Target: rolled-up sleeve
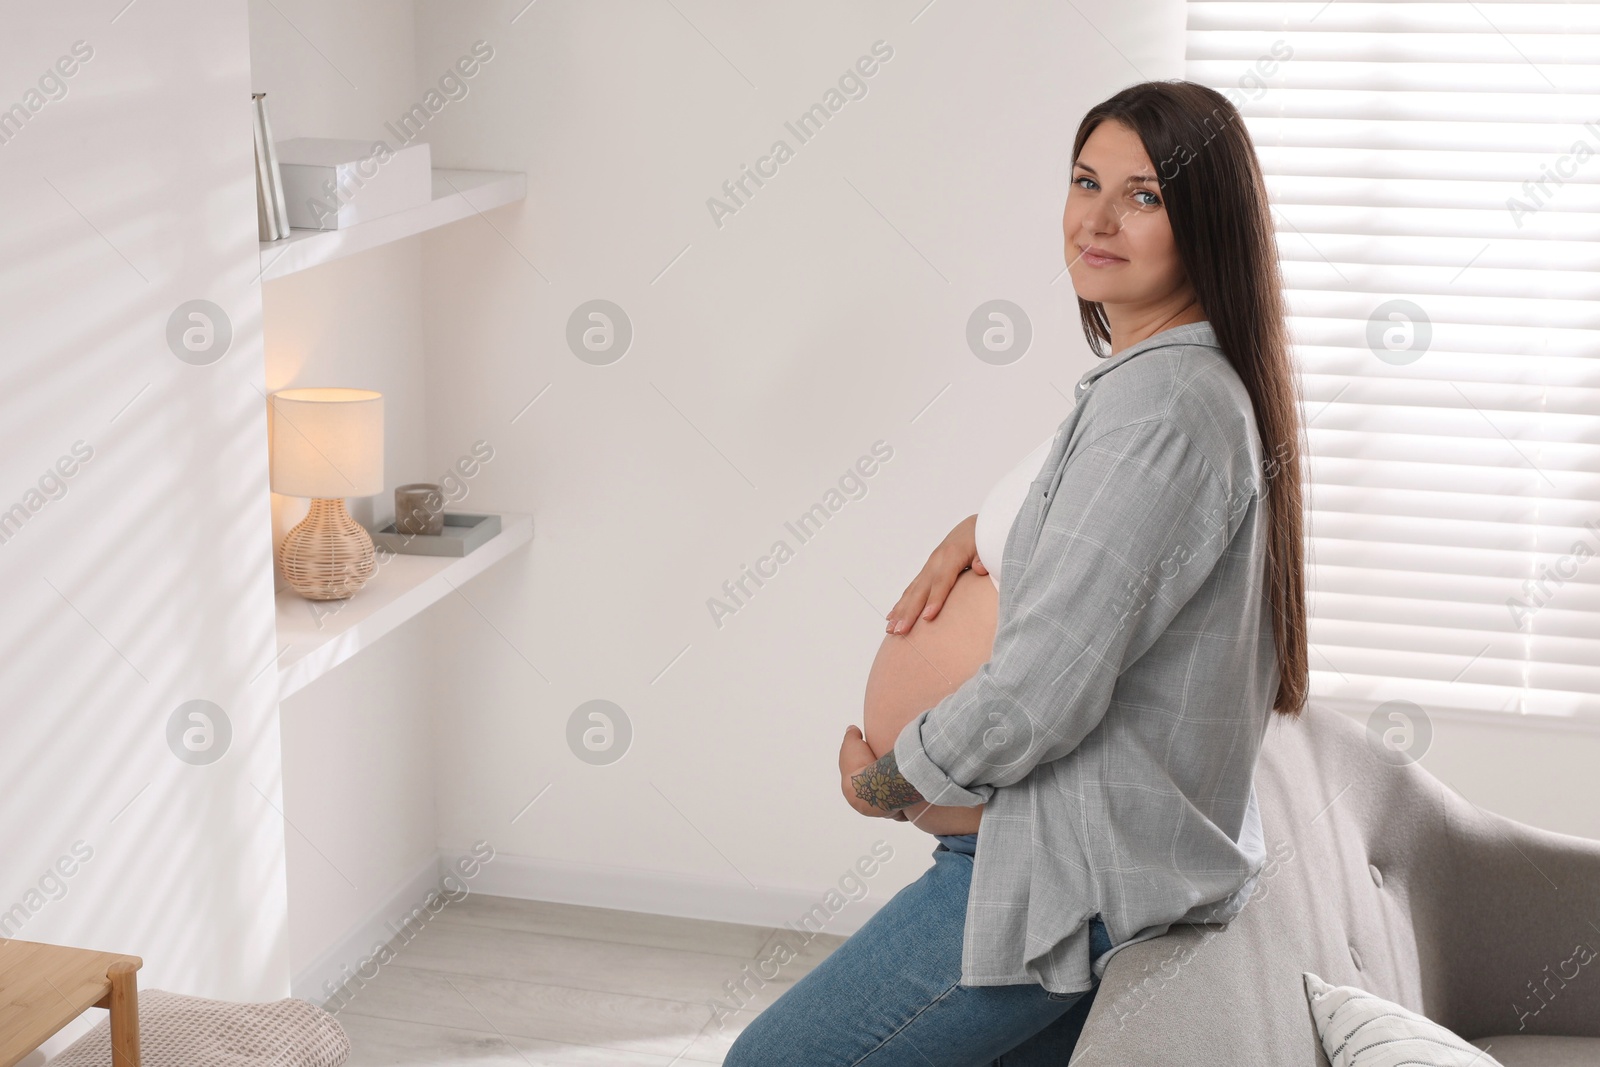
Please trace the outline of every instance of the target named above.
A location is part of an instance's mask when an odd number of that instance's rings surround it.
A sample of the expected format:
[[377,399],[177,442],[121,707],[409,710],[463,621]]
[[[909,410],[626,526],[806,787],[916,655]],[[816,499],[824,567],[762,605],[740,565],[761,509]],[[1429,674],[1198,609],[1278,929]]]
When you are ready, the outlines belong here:
[[1154,418],[1116,428],[1072,449],[1046,507],[1036,548],[1016,575],[1008,603],[1002,603],[991,658],[956,691],[906,724],[893,747],[900,772],[933,805],[972,806],[986,802],[995,788],[1020,782],[1034,767],[1070,753],[1105,716],[1119,674],[1148,651],[1182,607],[1195,595],[1227,547],[1256,485],[1226,485],[1191,438],[1166,418]]

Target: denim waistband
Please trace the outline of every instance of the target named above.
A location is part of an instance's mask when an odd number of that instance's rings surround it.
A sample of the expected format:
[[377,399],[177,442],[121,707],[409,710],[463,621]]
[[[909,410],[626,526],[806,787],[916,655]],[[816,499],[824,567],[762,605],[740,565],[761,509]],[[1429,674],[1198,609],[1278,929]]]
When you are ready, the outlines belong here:
[[959,852],[969,855],[975,855],[978,837],[976,833],[959,835],[933,835],[943,846],[951,851]]

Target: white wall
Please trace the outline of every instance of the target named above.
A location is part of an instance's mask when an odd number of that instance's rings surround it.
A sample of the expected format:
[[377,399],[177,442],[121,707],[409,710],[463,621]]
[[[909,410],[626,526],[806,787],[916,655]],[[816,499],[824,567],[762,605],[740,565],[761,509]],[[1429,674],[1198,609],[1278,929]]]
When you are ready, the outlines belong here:
[[[289,973],[276,681],[266,666],[274,656],[261,330],[244,3],[180,0],[162,3],[12,6],[0,39],[0,106],[18,101],[79,40],[93,53],[0,151],[0,350],[6,354],[0,401],[0,506],[41,504],[0,548],[3,722],[0,908],[11,909],[7,935],[142,955],[141,985],[218,997],[262,1000],[287,993]],[[167,319],[181,303],[202,298],[221,306],[232,327],[231,348],[209,366],[182,361],[167,347]],[[231,726],[231,742],[207,766],[182,762],[168,746],[167,722],[180,704],[212,700]],[[50,499],[28,496],[78,440],[94,453]],[[57,884],[48,873],[76,844],[92,856]],[[52,1050],[94,1019],[92,1014],[48,1046]]]
[[[433,717],[429,693],[435,618],[425,614],[410,621],[376,645],[285,700],[282,706],[285,812],[299,830],[288,836],[290,947],[294,994],[321,1002],[326,995],[325,980],[339,985],[342,966],[353,967],[393,934],[382,932],[383,920],[405,915],[425,894],[412,888],[419,878],[437,881]],[[396,894],[406,906],[389,906]]]
[[[920,874],[933,843],[914,828],[856,817],[837,794],[836,750],[846,724],[860,719],[862,686],[889,607],[947,528],[974,510],[994,479],[1059,425],[1076,379],[1091,366],[1062,264],[1060,223],[1072,133],[1083,110],[1127,82],[1181,73],[1181,4],[1088,7],[1099,33],[1065,4],[887,5],[754,5],[536,4],[510,25],[520,4],[419,3],[419,74],[435,77],[480,37],[495,49],[459,116],[432,139],[440,162],[528,171],[528,201],[428,236],[425,260],[430,423],[437,467],[480,436],[498,449],[481,478],[484,505],[537,514],[534,550],[479,591],[477,607],[441,605],[453,643],[441,646],[440,842],[453,849],[486,837],[507,855],[484,873],[494,888],[774,922],[798,913],[883,835],[900,851],[873,884],[874,901]],[[715,627],[705,604],[881,438],[894,456],[739,613]],[[621,304],[636,329],[631,350],[609,367],[580,362],[563,340],[569,314],[594,297]],[[1021,304],[1035,329],[1031,351],[1009,367],[981,363],[963,338],[969,314],[993,297]],[[568,716],[595,697],[619,703],[636,729],[630,752],[610,767],[581,763],[566,746]],[[894,54],[809,144],[784,129],[880,39]],[[719,230],[705,202],[781,136],[796,154]],[[842,931],[866,914],[858,905],[836,917]],[[512,818],[546,785],[550,790],[513,825]]]
[[1478,807],[1550,830],[1600,840],[1600,782],[1593,770],[1600,762],[1600,732],[1591,725],[1577,726],[1550,722],[1488,721],[1454,717],[1437,711],[1432,715],[1433,741],[1421,764]]

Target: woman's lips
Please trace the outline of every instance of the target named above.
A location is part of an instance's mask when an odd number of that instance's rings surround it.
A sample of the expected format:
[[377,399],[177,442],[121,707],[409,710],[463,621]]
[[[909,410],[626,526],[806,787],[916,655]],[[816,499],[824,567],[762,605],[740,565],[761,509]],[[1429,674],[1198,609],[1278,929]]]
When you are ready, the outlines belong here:
[[1081,249],[1081,260],[1092,267],[1104,267],[1127,262],[1125,259],[1100,252],[1092,246]]

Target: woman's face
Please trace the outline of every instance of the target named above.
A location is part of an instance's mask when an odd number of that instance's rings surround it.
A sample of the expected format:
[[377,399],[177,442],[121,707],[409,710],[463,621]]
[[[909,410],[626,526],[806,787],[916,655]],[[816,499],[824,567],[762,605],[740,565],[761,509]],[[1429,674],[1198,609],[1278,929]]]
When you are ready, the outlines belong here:
[[1135,131],[1120,123],[1109,119],[1096,127],[1086,140],[1074,167],[1063,216],[1065,256],[1077,296],[1087,301],[1136,307],[1158,307],[1180,298],[1190,287],[1179,260],[1157,173]]

